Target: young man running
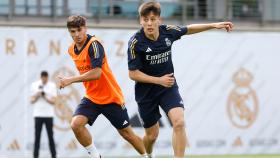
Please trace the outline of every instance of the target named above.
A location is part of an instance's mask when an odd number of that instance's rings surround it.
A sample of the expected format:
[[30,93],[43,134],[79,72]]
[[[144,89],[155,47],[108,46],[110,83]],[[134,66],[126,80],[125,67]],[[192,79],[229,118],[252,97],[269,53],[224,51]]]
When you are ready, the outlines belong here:
[[86,124],[92,125],[100,114],[104,115],[118,131],[122,137],[130,143],[137,151],[140,155],[145,156],[145,149],[140,137],[137,136],[133,131],[130,125],[127,111],[124,105],[124,98],[121,90],[113,75],[113,74],[108,64],[104,49],[98,38],[87,34],[86,19],[81,16],[70,16],[67,21],[67,28],[74,42],[69,47],[68,51],[78,70],[81,75],[64,78],[60,78],[60,88],[63,88],[73,83],[82,82],[86,90],[86,94],[76,109],[71,122],[72,129],[77,139],[86,149],[91,158],[97,158],[101,157],[94,144],[91,135],[86,127]]
[[145,129],[145,134],[143,140],[148,156],[152,158],[153,146],[158,136],[159,130],[159,125],[158,121],[161,116],[159,109],[160,106],[170,119],[173,127],[172,144],[175,158],[184,158],[185,150],[187,144],[185,128],[184,111],[184,107],[183,102],[178,90],[178,86],[175,79],[173,64],[171,58],[171,49],[173,42],[180,39],[184,35],[192,34],[216,28],[217,29],[226,29],[228,32],[232,30],[233,26],[232,22],[226,22],[203,24],[194,24],[183,27],[168,25],[161,25],[161,20],[160,15],[161,11],[160,4],[154,1],[143,3],[139,8],[140,23],[142,27],[137,33],[133,35],[129,42],[128,51],[128,59],[129,75],[132,80],[136,81],[135,90],[135,97],[138,104],[140,115],[143,121],[143,125]]

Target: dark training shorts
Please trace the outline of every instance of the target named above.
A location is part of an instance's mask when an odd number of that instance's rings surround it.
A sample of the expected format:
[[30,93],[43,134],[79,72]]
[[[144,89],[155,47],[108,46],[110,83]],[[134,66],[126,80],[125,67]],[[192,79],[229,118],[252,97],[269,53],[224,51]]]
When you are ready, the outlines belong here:
[[121,106],[115,103],[108,104],[102,105],[93,103],[92,101],[87,98],[84,97],[81,101],[81,102],[77,107],[75,111],[73,116],[80,115],[86,116],[88,119],[88,124],[91,126],[95,121],[97,117],[101,114],[103,114],[111,123],[116,129],[122,129],[129,126],[130,125],[129,121],[129,117],[126,109],[125,106]]
[[172,108],[180,107],[184,108],[183,101],[179,93],[178,88],[179,87],[174,87],[167,89],[165,92],[154,98],[152,100],[146,101],[142,103],[138,103],[138,109],[142,120],[143,126],[144,128],[148,128],[156,124],[161,117],[160,110],[159,112],[159,107],[161,107],[167,115]]

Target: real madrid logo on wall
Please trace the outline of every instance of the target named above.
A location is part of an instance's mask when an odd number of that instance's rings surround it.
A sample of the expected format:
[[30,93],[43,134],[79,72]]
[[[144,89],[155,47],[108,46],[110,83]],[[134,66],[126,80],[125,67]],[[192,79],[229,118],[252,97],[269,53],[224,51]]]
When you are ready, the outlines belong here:
[[[71,85],[64,89],[63,88],[63,92],[59,92],[56,100],[55,107],[55,114],[57,119],[58,117],[58,121],[55,121],[54,127],[59,130],[64,131],[66,131],[70,129],[70,124],[74,108],[79,102],[81,98],[78,91],[74,86]],[[63,67],[54,72],[54,73],[52,77],[52,80],[56,81],[56,83],[58,83],[57,78],[59,76],[73,76],[74,74],[75,73],[68,68],[64,67]]]
[[255,121],[258,114],[258,101],[256,93],[251,87],[251,82],[253,81],[253,77],[251,73],[245,69],[241,67],[233,76],[233,81],[235,84],[235,86],[231,91],[228,98],[227,107],[228,115],[231,122],[235,127],[243,129],[250,127]]

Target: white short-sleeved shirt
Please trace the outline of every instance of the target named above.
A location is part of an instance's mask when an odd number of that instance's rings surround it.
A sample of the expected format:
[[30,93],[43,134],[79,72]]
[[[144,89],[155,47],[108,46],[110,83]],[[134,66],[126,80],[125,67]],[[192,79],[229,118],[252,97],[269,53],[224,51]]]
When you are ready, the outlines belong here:
[[[34,107],[33,112],[33,116],[36,117],[53,117],[54,115],[54,105],[51,104],[47,102],[44,98],[40,97],[33,105]],[[56,85],[52,82],[48,81],[45,85],[43,85],[41,80],[39,80],[37,81],[32,83],[31,88],[31,96],[37,94],[35,93],[44,91],[46,97],[49,98],[56,97],[57,95],[57,90]]]

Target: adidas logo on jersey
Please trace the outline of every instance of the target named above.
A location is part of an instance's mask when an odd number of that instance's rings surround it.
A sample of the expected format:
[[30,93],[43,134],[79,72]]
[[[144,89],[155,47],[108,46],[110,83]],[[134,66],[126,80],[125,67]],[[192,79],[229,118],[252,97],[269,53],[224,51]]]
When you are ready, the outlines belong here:
[[147,52],[151,52],[152,50],[152,49],[148,47],[146,51]]
[[123,125],[126,125],[128,122],[126,119],[123,123]]

